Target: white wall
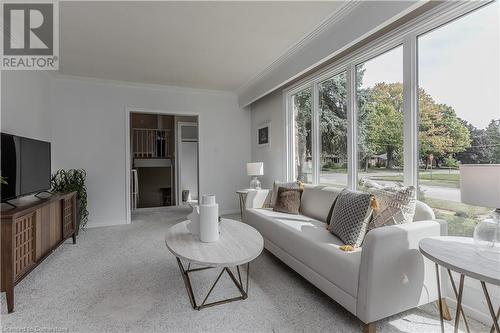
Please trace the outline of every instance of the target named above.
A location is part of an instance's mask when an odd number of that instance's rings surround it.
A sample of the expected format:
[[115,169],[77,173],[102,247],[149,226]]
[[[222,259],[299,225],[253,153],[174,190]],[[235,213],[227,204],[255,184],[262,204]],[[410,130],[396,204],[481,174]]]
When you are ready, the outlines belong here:
[[238,107],[236,94],[194,89],[139,85],[55,76],[43,72],[21,71],[3,71],[1,83],[1,131],[7,132],[52,142],[52,169],[83,168],[89,173],[87,182],[90,217],[89,227],[126,223],[125,126],[125,108],[130,107],[172,112],[178,114],[199,114],[200,134],[200,193],[216,193],[222,212],[238,212],[236,190],[247,186],[248,181],[245,171],[245,164],[250,158],[250,113]]
[[[280,90],[272,93],[257,101],[251,105],[251,117],[252,141],[251,145],[252,153],[252,161],[259,162],[264,162],[264,176],[260,177],[263,188],[271,188],[274,180],[280,180],[284,181],[286,176],[285,153],[286,146],[285,143],[285,117],[282,93]],[[271,141],[270,146],[262,147],[257,147],[257,127],[262,124],[271,121],[271,131],[270,135]]]
[[199,114],[200,138],[200,193],[215,193],[222,211],[237,211],[237,198],[234,191],[246,185],[245,164],[250,157],[250,113],[238,107],[236,94],[170,87],[140,86],[104,81],[57,77],[53,83],[52,99],[53,115],[53,164],[55,168],[84,168],[88,174],[88,191],[90,218],[89,226],[120,224],[126,222],[125,127],[125,108],[130,107],[152,110],[162,110],[180,114]]
[[50,102],[49,96],[50,90],[50,77],[46,72],[38,71],[1,71],[1,131],[4,132],[47,141],[51,141]]

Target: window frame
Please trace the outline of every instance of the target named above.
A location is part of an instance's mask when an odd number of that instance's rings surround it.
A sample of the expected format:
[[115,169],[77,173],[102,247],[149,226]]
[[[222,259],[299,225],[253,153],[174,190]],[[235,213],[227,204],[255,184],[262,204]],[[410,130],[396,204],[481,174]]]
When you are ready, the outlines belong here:
[[356,89],[356,66],[402,45],[403,52],[403,136],[404,184],[418,187],[419,158],[418,127],[419,112],[418,99],[418,37],[438,28],[493,2],[492,0],[484,2],[446,2],[439,5],[425,13],[339,59],[330,65],[310,75],[283,91],[285,118],[285,173],[287,181],[293,181],[295,177],[294,159],[293,106],[290,98],[296,93],[304,89],[311,88],[312,94],[312,137],[313,185],[319,184],[320,168],[320,150],[319,109],[318,84],[345,71],[347,78],[347,133],[348,183],[347,188],[356,190],[358,182],[358,160],[357,137],[358,115]]

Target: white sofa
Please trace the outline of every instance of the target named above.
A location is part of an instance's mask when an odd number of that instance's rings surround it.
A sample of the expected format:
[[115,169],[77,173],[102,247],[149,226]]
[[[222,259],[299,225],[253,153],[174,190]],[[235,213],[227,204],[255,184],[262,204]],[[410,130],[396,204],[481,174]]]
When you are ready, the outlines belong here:
[[339,249],[343,243],[326,229],[325,221],[331,206],[340,189],[318,186],[304,188],[301,204],[301,215],[294,215],[276,212],[269,208],[263,208],[270,200],[270,190],[252,190],[247,194],[243,216],[243,221],[257,229],[265,239],[265,248],[365,323],[367,330],[374,331],[374,322],[381,319],[438,299],[435,266],[419,253],[418,244],[422,238],[447,234],[447,222],[435,220],[435,216],[431,208],[422,202],[418,202],[413,223],[381,227],[368,232],[361,247],[353,252],[346,252]]

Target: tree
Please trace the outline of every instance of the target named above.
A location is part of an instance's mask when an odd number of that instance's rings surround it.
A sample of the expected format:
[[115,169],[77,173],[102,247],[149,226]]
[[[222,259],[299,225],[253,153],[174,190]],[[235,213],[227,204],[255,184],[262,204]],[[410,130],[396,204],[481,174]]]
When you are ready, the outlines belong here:
[[492,119],[485,131],[486,135],[486,140],[488,147],[489,155],[489,159],[488,163],[500,163],[500,119]]
[[308,157],[312,155],[311,149],[312,145],[311,134],[312,128],[311,89],[306,89],[297,93],[294,97],[295,139],[295,147],[297,174],[297,180],[306,181],[306,177],[304,173],[305,165]]
[[426,161],[426,169],[430,161],[430,154],[440,159],[451,154],[462,152],[471,146],[471,140],[469,132],[467,128],[457,116],[453,108],[444,104],[437,104],[430,95],[421,88],[419,91],[419,113],[420,117],[419,132],[420,154],[422,159]]
[[462,163],[473,164],[479,164],[500,163],[500,119],[493,119],[485,129],[479,129],[464,120],[461,120],[470,133],[471,142],[471,146],[464,151],[456,154],[457,159]]
[[471,144],[469,148],[462,152],[456,153],[456,158],[462,163],[470,164],[479,163],[488,163],[491,159],[491,152],[488,148],[488,142],[486,133],[485,129],[479,129],[470,123],[463,119],[462,122],[469,132],[471,140]]
[[367,114],[366,123],[367,128],[366,143],[370,150],[376,154],[381,154],[385,152],[387,159],[386,168],[391,169],[397,164],[402,165],[403,127],[403,88],[401,83],[378,83],[370,91],[368,103],[365,104]]
[[[356,72],[356,94],[358,106],[358,116],[357,139],[360,162],[367,170],[369,159],[375,154],[387,154],[387,169],[403,163],[402,153],[403,141],[403,83],[377,83],[374,87],[362,88],[362,83],[365,70],[360,65]],[[458,118],[453,108],[445,104],[438,104],[425,90],[419,89],[419,135],[420,155],[428,166],[431,153],[436,159],[451,158],[459,156],[471,148],[471,143],[474,139],[471,125]],[[347,93],[346,74],[342,73],[319,84],[320,131],[321,153],[323,158],[327,156],[336,156],[343,160],[347,160]],[[294,95],[294,105],[297,179],[304,179],[304,164],[312,154],[312,93],[310,87]],[[488,137],[492,147],[496,147],[496,155],[500,160],[500,120],[490,123],[489,136],[481,133],[481,139]]]
[[323,159],[328,156],[335,156],[345,161],[347,160],[347,98],[346,73],[342,73],[332,78],[321,83],[319,87],[319,97],[320,121],[319,125],[321,138],[321,155]]

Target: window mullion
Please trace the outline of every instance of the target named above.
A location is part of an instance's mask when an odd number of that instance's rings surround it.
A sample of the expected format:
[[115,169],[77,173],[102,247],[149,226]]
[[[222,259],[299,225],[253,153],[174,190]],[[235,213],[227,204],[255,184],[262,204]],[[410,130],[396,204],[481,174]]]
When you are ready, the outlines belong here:
[[356,70],[355,65],[351,63],[347,68],[347,135],[348,179],[348,188],[355,190],[357,187],[357,114],[356,91]]
[[319,103],[319,99],[318,84],[314,83],[312,85],[312,153],[313,177],[312,181],[314,185],[319,184],[320,164],[320,152],[321,148],[320,141],[320,135],[319,124],[320,118]]
[[418,183],[418,169],[419,165],[418,146],[418,88],[417,65],[417,36],[412,33],[405,36],[403,47],[403,112],[404,123],[403,127],[404,155],[404,184],[417,187]]
[[294,148],[293,131],[293,120],[291,98],[291,94],[285,94],[283,99],[285,105],[284,116],[286,124],[285,125],[286,158],[285,161],[285,177],[286,181],[291,181],[294,177],[292,168],[294,159],[293,146]]

